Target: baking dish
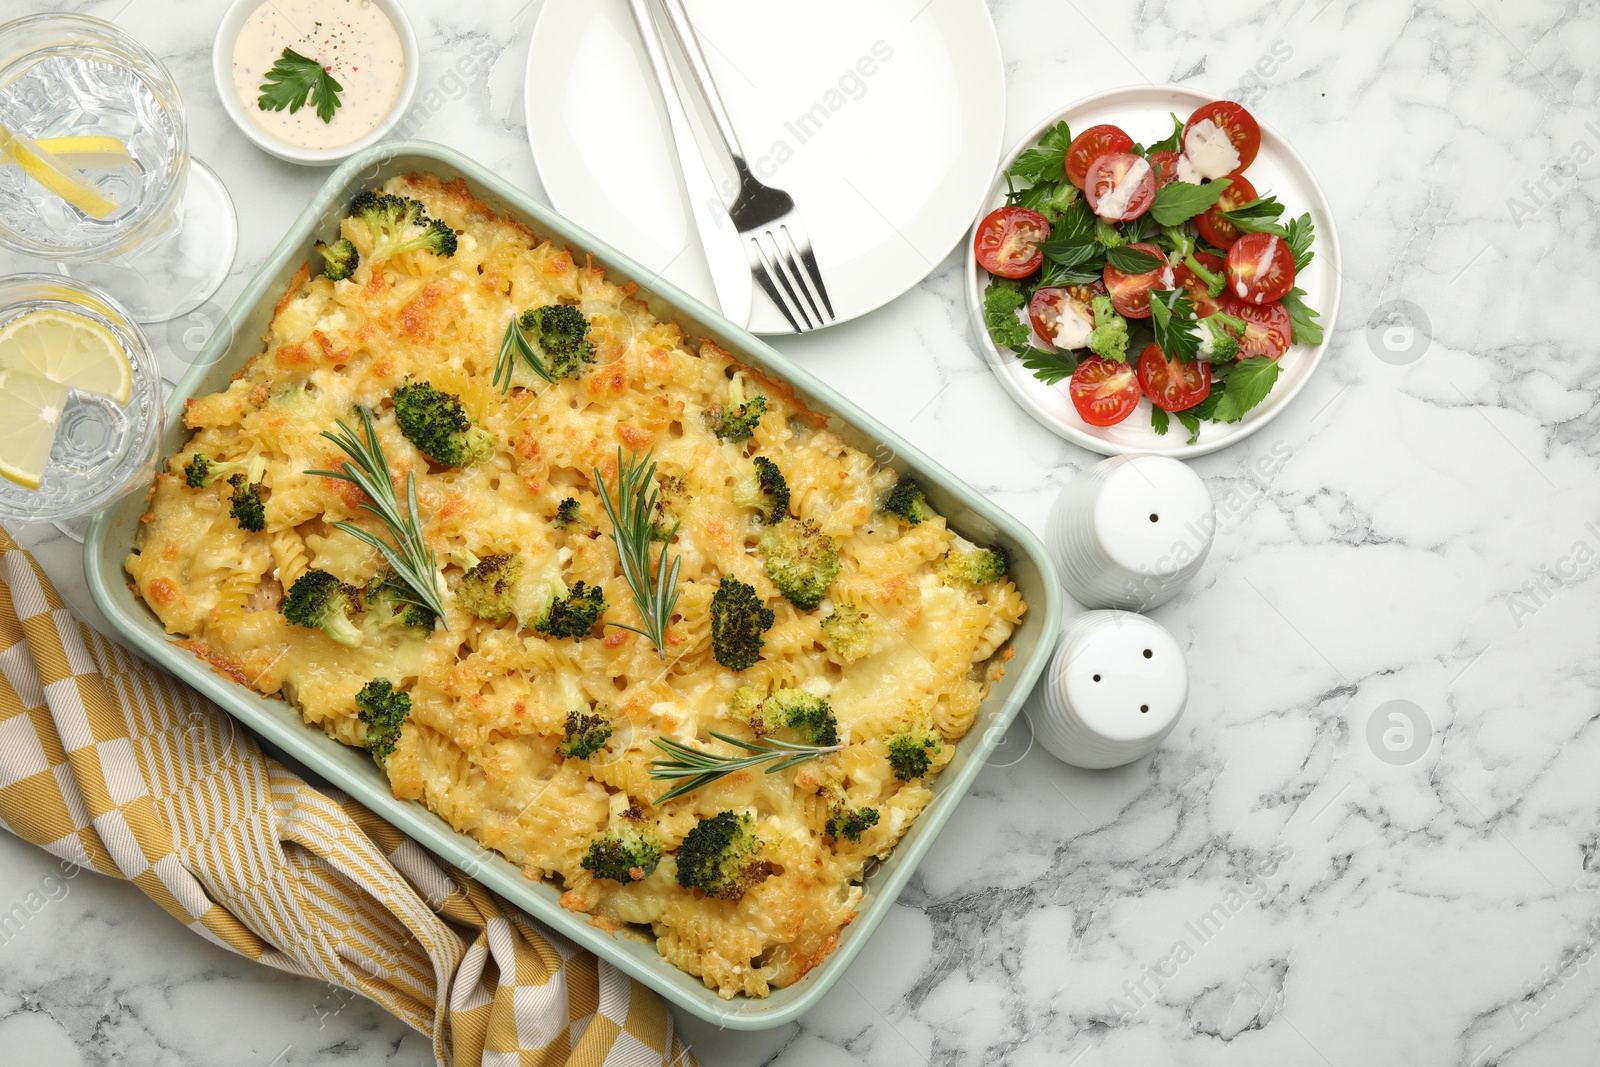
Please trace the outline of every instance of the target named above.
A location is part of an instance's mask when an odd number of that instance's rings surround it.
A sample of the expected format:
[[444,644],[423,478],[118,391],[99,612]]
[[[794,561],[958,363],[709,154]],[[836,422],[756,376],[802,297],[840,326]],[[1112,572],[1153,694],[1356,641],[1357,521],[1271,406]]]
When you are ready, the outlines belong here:
[[177,452],[189,435],[180,416],[186,399],[224,389],[236,370],[259,351],[276,302],[319,238],[333,232],[353,193],[409,171],[429,171],[445,179],[464,178],[478,198],[582,256],[587,251],[619,283],[634,281],[656,317],[676,320],[691,338],[709,337],[738,359],[787,382],[847,443],[918,477],[933,505],[956,531],[979,543],[1000,543],[1011,553],[1013,578],[1030,608],[1011,640],[1016,654],[980,710],[975,723],[932,788],[936,796],[889,857],[868,874],[858,916],[844,931],[833,954],[799,981],[762,999],[739,997],[729,1001],[661,958],[648,941],[608,934],[558,904],[559,888],[524,878],[517,867],[487,851],[418,803],[393,799],[387,780],[365,752],[342,744],[304,722],[292,707],[214,673],[199,659],[175,645],[158,620],[130,590],[122,564],[133,543],[144,497],[134,493],[95,517],[85,537],[85,566],[91,593],[106,618],[133,647],[217,703],[265,742],[360,801],[444,860],[470,873],[515,905],[701,1018],[733,1029],[764,1029],[792,1021],[816,1004],[841,975],[884,916],[1012,721],[1052,653],[1063,605],[1059,582],[1043,545],[1031,532],[855,405],[760,341],[457,152],[426,141],[395,141],[372,147],[349,159],[333,174],[258,271],[171,397],[161,456]]

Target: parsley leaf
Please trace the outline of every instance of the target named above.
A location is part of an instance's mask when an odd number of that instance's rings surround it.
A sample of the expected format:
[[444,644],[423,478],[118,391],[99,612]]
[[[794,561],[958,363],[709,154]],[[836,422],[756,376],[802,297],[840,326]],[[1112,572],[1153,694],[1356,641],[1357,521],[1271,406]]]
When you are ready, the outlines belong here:
[[1085,201],[1080,197],[1063,209],[1059,225],[1052,224],[1051,239],[1062,240],[1085,240],[1094,239],[1096,232],[1096,219]]
[[1106,249],[1106,261],[1118,270],[1126,274],[1143,274],[1155,270],[1164,264],[1160,258],[1147,252],[1129,247],[1121,246]]
[[1172,413],[1190,433],[1187,444],[1193,444],[1198,441],[1200,429],[1200,421],[1192,409]]
[[1231,179],[1222,179],[1201,185],[1176,180],[1157,190],[1149,214],[1154,221],[1164,227],[1176,226],[1212,207],[1231,183]]
[[1151,323],[1155,336],[1156,343],[1163,353],[1185,362],[1192,362],[1197,358],[1200,340],[1192,302],[1179,290],[1153,290],[1150,294]]
[[1052,385],[1071,377],[1078,365],[1078,358],[1069,350],[1058,350],[1054,352],[1048,352],[1029,346],[1019,352],[1019,357],[1024,367],[1045,384]]
[[1039,141],[1039,146],[1022,152],[1006,173],[1033,182],[1060,181],[1065,173],[1065,156],[1072,139],[1071,130],[1064,120],[1045,133]]
[[1216,405],[1211,417],[1216,422],[1236,422],[1265,398],[1277,380],[1281,367],[1277,360],[1262,356],[1244,359],[1235,364],[1227,371],[1225,385],[1220,401]]
[[1288,237],[1288,231],[1275,221],[1283,212],[1284,206],[1273,197],[1269,196],[1264,198],[1258,198],[1231,210],[1221,212],[1241,233],[1263,232],[1284,238]]
[[1314,259],[1314,254],[1311,250],[1311,245],[1314,239],[1314,226],[1309,212],[1289,222],[1285,238],[1293,253],[1296,271],[1301,271]]
[[1021,191],[1013,201],[1020,206],[1036,211],[1045,216],[1054,227],[1064,214],[1081,197],[1079,191],[1068,182],[1041,181]]
[[1151,154],[1162,151],[1181,151],[1180,142],[1185,124],[1175,114],[1171,114],[1174,124],[1174,130],[1169,137],[1150,145],[1147,150]]
[[1152,428],[1157,435],[1166,435],[1169,429],[1169,416],[1167,411],[1152,404],[1151,409],[1151,416]]
[[1292,342],[1313,345],[1320,344],[1324,338],[1323,326],[1314,320],[1320,318],[1320,314],[1304,302],[1305,291],[1297,287],[1292,289],[1281,300],[1281,304],[1291,317]]
[[1135,219],[1123,224],[1123,235],[1126,242],[1132,244],[1146,241],[1155,234],[1156,227],[1150,213],[1147,212]]
[[1029,336],[1029,327],[1017,318],[1016,313],[1026,302],[1019,281],[1007,279],[994,279],[984,291],[985,325],[996,346],[1000,348],[1011,348],[1026,344]]
[[286,107],[292,115],[309,101],[315,104],[318,116],[326,123],[331,123],[336,110],[341,104],[338,95],[344,88],[321,64],[286,47],[279,58],[265,76],[266,80],[259,88],[258,109],[282,112]]

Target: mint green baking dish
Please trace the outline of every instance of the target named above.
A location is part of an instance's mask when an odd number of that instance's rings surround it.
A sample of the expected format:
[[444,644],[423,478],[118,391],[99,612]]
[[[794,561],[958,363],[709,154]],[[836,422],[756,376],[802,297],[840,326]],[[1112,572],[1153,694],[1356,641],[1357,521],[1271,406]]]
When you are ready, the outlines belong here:
[[1013,638],[1014,658],[980,710],[974,727],[933,786],[936,797],[889,858],[868,873],[858,917],[844,930],[833,954],[798,982],[763,999],[739,997],[726,1002],[699,980],[662,960],[651,944],[607,934],[558,904],[560,889],[525,879],[516,867],[484,849],[416,802],[394,800],[385,778],[364,752],[345,746],[309,726],[285,702],[265,698],[219,674],[173,643],[153,614],[129,591],[122,563],[132,545],[144,496],[134,493],[94,518],[85,538],[85,565],[92,596],[109,621],[134,648],[220,705],[268,744],[354,797],[444,860],[468,872],[533,916],[703,1019],[733,1029],[758,1030],[789,1023],[814,1006],[839,979],[884,916],[1016,715],[1054,648],[1063,604],[1059,581],[1042,543],[1025,527],[842,396],[759,340],[457,152],[429,142],[397,140],[369,148],[340,165],[262,266],[172,396],[161,456],[177,452],[188,435],[180,416],[186,398],[224,389],[234,371],[259,350],[276,301],[317,240],[333,232],[352,194],[405,172],[430,171],[445,179],[464,178],[480,199],[580,253],[590,251],[616,282],[635,281],[657,317],[676,319],[692,337],[710,337],[740,360],[787,382],[851,444],[916,475],[933,505],[962,535],[980,543],[1001,543],[1011,552],[1013,577],[1030,607]]

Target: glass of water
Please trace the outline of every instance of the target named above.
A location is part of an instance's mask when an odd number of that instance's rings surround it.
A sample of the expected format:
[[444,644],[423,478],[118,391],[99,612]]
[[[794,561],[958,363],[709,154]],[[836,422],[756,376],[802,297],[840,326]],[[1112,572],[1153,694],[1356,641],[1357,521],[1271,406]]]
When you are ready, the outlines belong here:
[[[161,60],[110,22],[86,15],[47,13],[0,23],[0,133],[16,138],[10,153],[0,157],[0,243],[18,252],[59,263],[63,272],[106,289],[139,322],[158,322],[187,313],[216,291],[231,269],[237,242],[237,222],[231,200],[215,173],[189,156],[186,122],[178,89]],[[53,191],[18,161],[17,145],[98,144],[112,147],[88,160],[79,172],[97,209],[90,211]]]
[[[77,529],[60,521],[93,514],[137,484],[147,484],[153,475],[163,423],[163,393],[156,360],[140,327],[116,300],[76,279],[48,274],[22,274],[0,279],[0,337],[15,339],[35,323],[68,324],[98,339],[108,337],[127,360],[126,377],[100,371],[88,378],[72,376],[51,395],[61,396],[48,462],[35,488],[0,476],[0,520],[22,522],[55,521],[65,532],[82,540]],[[12,361],[0,367],[0,374],[24,374],[31,383],[41,367],[57,371],[65,364],[40,351],[30,363],[18,362],[17,354],[31,355],[25,342],[2,346]]]

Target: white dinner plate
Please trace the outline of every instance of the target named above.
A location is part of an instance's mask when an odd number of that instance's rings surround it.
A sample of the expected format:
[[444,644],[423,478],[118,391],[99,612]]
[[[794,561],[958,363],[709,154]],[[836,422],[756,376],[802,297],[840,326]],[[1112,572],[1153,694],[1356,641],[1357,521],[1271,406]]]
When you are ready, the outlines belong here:
[[[1166,435],[1157,435],[1150,424],[1150,400],[1141,398],[1139,408],[1124,421],[1109,427],[1090,426],[1079,417],[1068,395],[1066,381],[1048,386],[1033,376],[1013,353],[996,349],[984,327],[982,292],[992,277],[977,264],[969,239],[966,274],[968,304],[981,352],[1011,396],[1040,423],[1064,438],[1100,454],[1158,453],[1180,458],[1201,456],[1236,443],[1254,434],[1284,410],[1310,379],[1332,337],[1341,292],[1340,253],[1334,219],[1326,198],[1303,158],[1254,110],[1263,136],[1258,155],[1244,173],[1261,196],[1272,194],[1286,206],[1285,219],[1309,212],[1315,225],[1314,260],[1295,279],[1309,306],[1319,312],[1325,340],[1317,346],[1295,345],[1282,357],[1280,377],[1266,399],[1236,424],[1202,422],[1198,442],[1188,445],[1189,432],[1174,418]],[[1043,133],[1063,119],[1075,134],[1101,122],[1118,125],[1137,142],[1147,144],[1164,138],[1172,132],[1171,113],[1185,121],[1196,108],[1218,97],[1186,88],[1141,86],[1113,90],[1086,98],[1040,124],[1005,157],[983,209],[984,213],[1003,205],[1007,189],[1003,172],[1023,151],[1036,145]]]
[[[752,4],[744,0],[685,0],[718,86],[757,178],[789,191],[804,216],[839,322],[871,312],[914,286],[963,240],[994,176],[1005,119],[1004,69],[994,26],[982,0],[816,0],[803,4]],[[536,165],[551,202],[559,211],[715,308],[719,305],[686,204],[665,116],[625,0],[546,0],[533,34],[527,69],[527,127]],[[749,328],[760,335],[793,332],[781,314],[757,287]],[[716,179],[732,170],[707,158]]]

